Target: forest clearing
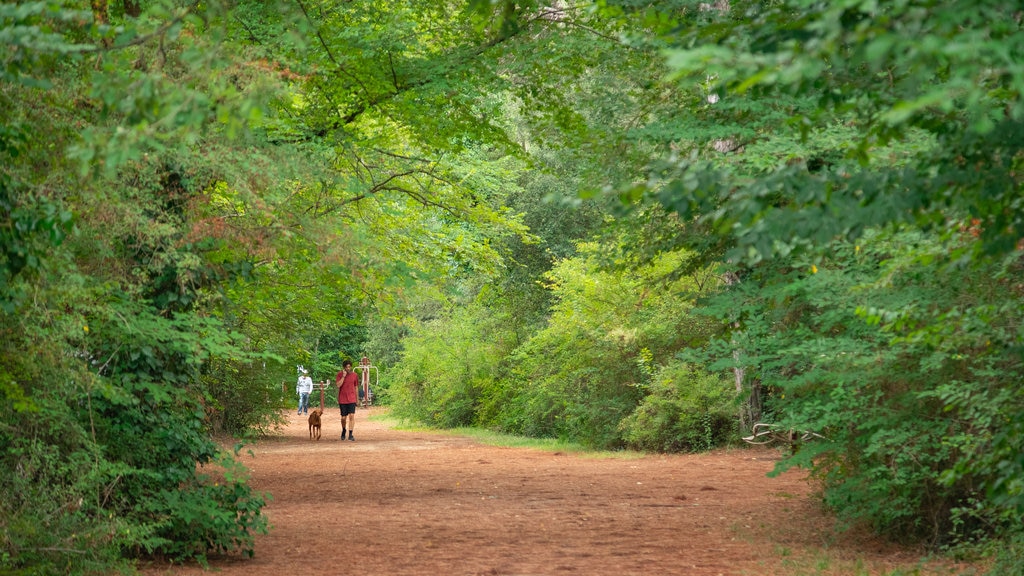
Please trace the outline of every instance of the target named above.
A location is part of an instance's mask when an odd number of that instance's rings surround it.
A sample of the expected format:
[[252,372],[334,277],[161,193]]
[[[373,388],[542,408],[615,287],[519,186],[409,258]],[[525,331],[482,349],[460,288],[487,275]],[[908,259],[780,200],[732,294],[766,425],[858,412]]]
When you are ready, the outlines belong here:
[[210,568],[148,566],[146,576],[196,576],[206,574],[273,576],[300,571],[304,573],[380,575],[469,575],[604,574],[624,575],[761,576],[888,574],[901,568],[922,575],[972,574],[966,566],[921,563],[917,552],[881,543],[878,539],[832,532],[833,521],[823,512],[803,471],[790,471],[776,478],[765,477],[780,454],[773,448],[730,449],[692,455],[601,455],[490,446],[448,432],[395,430],[387,419],[367,420],[367,414],[382,414],[385,407],[359,412],[355,442],[340,441],[336,409],[325,413],[323,439],[309,441],[305,417],[290,413],[282,435],[258,442],[242,460],[252,469],[252,486],[273,495],[265,511],[272,527],[269,534],[257,538],[254,559],[213,558]]

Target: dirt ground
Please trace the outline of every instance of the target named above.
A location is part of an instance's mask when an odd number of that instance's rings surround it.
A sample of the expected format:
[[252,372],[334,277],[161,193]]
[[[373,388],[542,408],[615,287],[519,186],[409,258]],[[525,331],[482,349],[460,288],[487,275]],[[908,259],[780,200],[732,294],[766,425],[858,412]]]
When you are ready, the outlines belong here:
[[287,576],[298,574],[420,575],[425,574],[480,575],[716,575],[883,574],[896,569],[917,569],[919,574],[955,574],[964,567],[918,563],[918,554],[847,534],[836,536],[802,472],[789,472],[777,478],[766,478],[779,454],[773,449],[729,450],[700,455],[661,455],[601,457],[518,448],[493,447],[451,434],[391,429],[386,419],[368,420],[383,409],[358,410],[354,442],[339,440],[340,422],[336,408],[325,413],[322,440],[310,441],[305,417],[292,414],[283,434],[252,446],[253,456],[243,455],[256,489],[273,495],[265,511],[271,523],[271,533],[257,538],[254,559],[214,558],[208,571],[196,566],[147,566],[145,576],[190,576],[214,572],[230,576]]

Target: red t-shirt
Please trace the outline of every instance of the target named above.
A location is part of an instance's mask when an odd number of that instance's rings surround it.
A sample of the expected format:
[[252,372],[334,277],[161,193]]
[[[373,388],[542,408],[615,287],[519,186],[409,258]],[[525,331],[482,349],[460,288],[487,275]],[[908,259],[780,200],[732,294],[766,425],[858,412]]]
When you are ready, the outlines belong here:
[[339,385],[338,398],[338,404],[350,404],[357,403],[357,390],[358,376],[355,372],[347,373],[343,370],[338,373],[336,377],[336,382]]

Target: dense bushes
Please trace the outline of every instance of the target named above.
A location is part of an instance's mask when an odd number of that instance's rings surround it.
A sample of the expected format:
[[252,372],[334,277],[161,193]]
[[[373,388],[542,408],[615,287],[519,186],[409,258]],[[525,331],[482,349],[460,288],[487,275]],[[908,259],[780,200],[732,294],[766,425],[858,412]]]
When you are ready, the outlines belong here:
[[[717,156],[695,148],[690,158],[668,158],[650,171],[649,196],[708,233],[696,243],[721,248],[715,258],[727,264],[736,281],[710,309],[730,332],[707,351],[709,366],[737,364],[766,395],[766,410],[784,427],[816,430],[829,438],[798,451],[782,465],[808,465],[824,483],[824,499],[844,522],[865,524],[890,537],[923,541],[936,546],[1008,534],[1024,512],[1021,448],[1024,293],[1024,213],[1021,209],[1021,169],[1024,158],[1024,68],[1003,68],[1007,53],[1021,59],[1024,34],[1013,8],[988,0],[932,2],[925,13],[917,5],[780,2],[716,15],[716,26],[673,26],[665,31],[670,66],[685,85],[709,79],[716,102],[706,116],[728,134],[744,134],[753,118],[775,118],[775,126],[743,138],[752,144],[740,153]],[[969,54],[951,53],[947,47],[966,42],[975,47]],[[1004,71],[996,79],[987,75],[995,67]],[[801,42],[777,41],[801,34]]]
[[952,268],[945,255],[965,238],[947,240],[915,232],[886,233],[871,231],[859,244],[835,243],[829,257],[815,266],[794,266],[780,260],[747,270],[741,283],[722,292],[702,309],[733,327],[725,338],[706,348],[705,363],[725,366],[739,363],[764,391],[765,414],[784,428],[817,431],[828,439],[808,444],[783,462],[780,469],[795,465],[810,467],[823,483],[825,501],[846,523],[861,523],[891,537],[944,545],[971,540],[1007,529],[1020,511],[1018,458],[1009,455],[1020,448],[1017,430],[1024,408],[1015,381],[1022,367],[1019,352],[1024,296],[1011,279],[1022,264],[1016,258],[984,268]]
[[108,573],[119,568],[127,570],[124,560],[147,553],[172,559],[203,558],[210,552],[252,552],[253,537],[267,528],[260,510],[266,501],[245,483],[246,475],[239,465],[204,433],[204,410],[186,389],[167,388],[154,382],[123,380],[121,385],[95,376],[69,356],[63,359],[41,356],[35,360],[49,359],[21,369],[29,404],[17,411],[5,402],[0,431],[0,490],[6,495],[0,502],[1,567],[8,570],[31,569],[33,574]]
[[689,314],[694,289],[690,278],[665,281],[667,274],[687,258],[687,253],[669,253],[635,270],[601,269],[598,244],[584,244],[579,256],[559,262],[547,278],[555,301],[547,326],[517,346],[501,317],[515,312],[495,305],[496,293],[484,291],[475,303],[418,326],[404,341],[406,347],[395,382],[396,413],[438,426],[477,425],[530,436],[559,437],[602,449],[632,446],[648,449],[709,449],[726,441],[735,429],[726,414],[734,401],[728,387],[713,377],[678,364],[672,357],[687,343],[703,337],[703,326]]
[[492,331],[497,317],[488,317],[485,310],[475,303],[433,318],[416,327],[410,336],[403,339],[404,357],[390,378],[394,384],[389,390],[396,414],[435,426],[446,427],[470,426],[478,423],[479,404],[485,401],[485,390],[495,378],[498,366],[507,345]]
[[988,576],[1014,576],[1024,572],[1024,531],[1017,525],[1002,542],[993,543],[996,550],[993,555],[995,560]]
[[[257,437],[271,433],[283,420],[281,411],[295,396],[287,392],[291,387],[291,369],[269,371],[255,363],[231,362],[220,360],[212,363],[203,371],[198,383],[203,392],[206,420],[211,432],[215,434],[229,434],[240,437]],[[287,384],[283,389],[280,383],[280,374],[286,375]]]
[[[200,559],[217,552],[252,553],[255,535],[267,529],[263,496],[250,489],[236,460],[210,438],[206,410],[211,401],[201,384],[215,357],[253,363],[235,332],[216,318],[221,286],[241,277],[245,254],[224,250],[226,243],[194,233],[205,185],[187,152],[174,151],[173,122],[161,134],[161,155],[127,135],[139,123],[150,136],[155,121],[146,114],[159,114],[175,82],[137,69],[132,82],[149,82],[136,99],[120,100],[117,60],[126,53],[109,53],[106,67],[92,67],[67,54],[68,43],[86,39],[89,17],[55,1],[0,7],[2,31],[29,42],[17,48],[26,58],[0,59],[0,123],[9,128],[0,130],[0,490],[0,572],[38,575],[128,572],[133,558],[152,554],[174,560]],[[94,145],[111,156],[78,165],[68,157],[72,146],[88,157]],[[92,89],[101,86],[122,108],[100,112],[102,99]],[[178,111],[198,125],[211,118],[207,103],[201,113]],[[121,122],[135,105],[148,110],[130,122]],[[167,43],[168,60],[178,57],[177,44]],[[104,140],[113,131],[126,140]],[[194,93],[191,102],[208,101]]]
[[621,424],[623,438],[628,446],[642,450],[668,452],[692,451],[705,451],[724,444],[736,435],[737,396],[727,380],[704,372],[689,365],[673,361],[655,373],[646,395],[638,406]]

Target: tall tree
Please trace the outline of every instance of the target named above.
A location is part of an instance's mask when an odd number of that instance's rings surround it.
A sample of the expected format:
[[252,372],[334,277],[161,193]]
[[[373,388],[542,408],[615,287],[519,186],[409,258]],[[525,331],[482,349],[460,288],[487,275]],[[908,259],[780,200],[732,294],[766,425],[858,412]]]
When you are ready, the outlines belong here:
[[[732,328],[730,340],[712,352],[726,365],[740,363],[768,386],[770,412],[788,427],[816,427],[832,440],[798,452],[789,462],[810,465],[826,479],[826,500],[847,517],[864,520],[891,534],[923,536],[936,543],[971,535],[975,526],[1003,529],[1024,503],[1015,487],[1020,465],[1014,440],[1023,406],[1011,373],[1019,370],[1022,336],[990,313],[997,308],[1004,318],[1020,318],[1024,305],[1012,279],[1021,270],[1024,211],[1020,210],[1024,71],[1020,64],[1024,42],[1020,15],[1003,3],[980,0],[971,2],[775,2],[732,2],[730,12],[685,11],[662,36],[676,79],[706,87],[711,110],[769,110],[780,120],[777,128],[735,133],[745,147],[723,157],[699,147],[653,166],[651,185],[637,188],[714,237],[737,280],[722,304],[710,309]],[[860,307],[825,303],[836,294],[862,301]],[[734,357],[736,340],[744,342],[743,359]]]

